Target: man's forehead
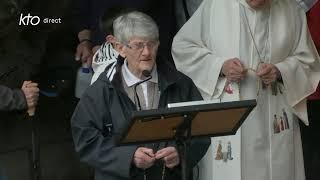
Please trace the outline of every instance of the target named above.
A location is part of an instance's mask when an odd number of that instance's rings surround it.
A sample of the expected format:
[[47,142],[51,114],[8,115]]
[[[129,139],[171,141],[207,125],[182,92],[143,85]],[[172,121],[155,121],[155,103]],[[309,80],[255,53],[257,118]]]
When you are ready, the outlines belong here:
[[136,43],[143,42],[141,43],[145,42],[156,41],[156,40],[144,37],[132,37],[134,38],[130,38],[129,41],[130,42],[138,42]]

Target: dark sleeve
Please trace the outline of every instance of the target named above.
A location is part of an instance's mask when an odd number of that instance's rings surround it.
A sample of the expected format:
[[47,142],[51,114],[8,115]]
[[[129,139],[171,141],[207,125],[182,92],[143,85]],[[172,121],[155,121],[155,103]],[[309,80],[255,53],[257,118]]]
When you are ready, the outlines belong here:
[[[107,173],[117,177],[125,178],[129,178],[133,155],[137,147],[135,146],[115,146],[115,139],[113,135],[104,137],[102,131],[103,118],[110,118],[109,113],[111,110],[108,104],[108,99],[104,100],[105,98],[102,91],[103,87],[95,86],[97,83],[87,89],[89,90],[84,94],[76,108],[71,120],[72,134],[76,151],[79,153],[81,161],[85,162],[95,169],[104,173]],[[112,122],[110,119],[108,122]]]
[[26,109],[27,107],[27,105],[25,97],[23,92],[21,91],[23,90],[17,89],[11,90],[11,89],[5,86],[0,85],[0,110],[3,111],[22,110]]

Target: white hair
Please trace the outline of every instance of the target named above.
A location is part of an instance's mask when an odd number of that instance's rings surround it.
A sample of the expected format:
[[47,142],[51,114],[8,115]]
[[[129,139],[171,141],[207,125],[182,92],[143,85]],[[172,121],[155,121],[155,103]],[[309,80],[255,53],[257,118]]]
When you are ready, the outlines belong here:
[[157,26],[153,19],[149,16],[141,12],[135,11],[134,11],[122,15],[115,19],[113,23],[114,37],[121,43],[128,43],[130,39],[135,37],[142,38],[150,40],[156,40],[156,42],[159,38],[159,31]]

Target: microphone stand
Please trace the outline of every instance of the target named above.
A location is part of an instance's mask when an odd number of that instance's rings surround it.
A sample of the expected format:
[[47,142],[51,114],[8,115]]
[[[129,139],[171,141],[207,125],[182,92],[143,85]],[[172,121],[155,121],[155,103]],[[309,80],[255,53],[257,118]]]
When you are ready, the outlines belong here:
[[[144,70],[142,73],[144,77],[148,77],[147,78],[135,84],[134,87],[135,98],[137,101],[138,109],[136,110],[140,111],[142,110],[139,97],[137,91],[137,86],[151,79],[152,78],[151,74],[148,70]],[[144,179],[146,179],[146,172],[144,169]]]
[[196,114],[193,114],[187,113],[183,115],[183,122],[177,127],[175,135],[175,140],[177,145],[177,149],[179,154],[181,167],[181,179],[183,180],[187,180],[191,179],[189,178],[190,172],[189,174],[188,159],[188,149],[190,148],[191,142],[191,134],[192,120],[194,119],[195,115]]
[[151,73],[147,70],[145,70],[141,73],[146,77],[147,77],[146,79],[139,82],[134,85],[134,89],[135,95],[137,101],[138,107],[138,111],[141,111],[141,105],[139,97],[137,93],[137,86],[151,79],[152,78]]
[[31,155],[31,160],[30,165],[31,163],[30,175],[30,179],[33,180],[40,180],[41,175],[40,168],[40,153],[39,136],[38,132],[37,123],[35,116],[35,112],[36,108],[34,107],[29,109],[28,108],[27,114],[28,112],[28,117],[27,117],[31,124],[31,150],[30,157]]

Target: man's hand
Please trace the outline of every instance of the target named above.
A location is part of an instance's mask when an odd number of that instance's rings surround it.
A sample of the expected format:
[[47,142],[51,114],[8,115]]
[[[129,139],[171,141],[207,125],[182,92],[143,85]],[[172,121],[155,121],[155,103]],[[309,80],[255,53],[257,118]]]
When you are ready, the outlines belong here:
[[38,100],[39,95],[39,91],[38,84],[31,81],[24,81],[21,89],[22,89],[23,92],[26,98],[28,109],[31,109],[36,107]]
[[93,53],[92,52],[92,44],[90,40],[91,38],[91,31],[87,29],[84,29],[78,33],[78,38],[80,43],[78,45],[76,50],[75,59],[75,60],[79,61],[80,59],[83,65],[84,63],[88,65],[88,67],[91,67]]
[[277,80],[277,79],[281,77],[281,74],[277,67],[275,65],[267,63],[263,63],[258,66],[258,69],[256,73],[258,77],[260,77],[264,84],[269,85],[273,82]]
[[164,162],[166,167],[168,168],[172,168],[176,166],[180,163],[180,160],[179,155],[175,147],[166,147],[156,152],[155,158],[159,160],[159,159],[163,159]]
[[92,50],[92,43],[89,41],[83,41],[79,43],[76,50],[75,58],[77,61],[81,60],[82,64],[87,64],[90,68],[91,66],[93,53]]
[[133,162],[136,167],[142,169],[146,169],[152,166],[153,166],[154,163],[156,159],[155,158],[155,154],[154,154],[152,149],[141,147],[140,147],[135,151],[134,155]]
[[226,76],[227,80],[231,82],[235,82],[239,83],[244,77],[246,73],[246,72],[242,64],[238,58],[233,58],[225,61],[222,67],[222,68],[221,72]]

